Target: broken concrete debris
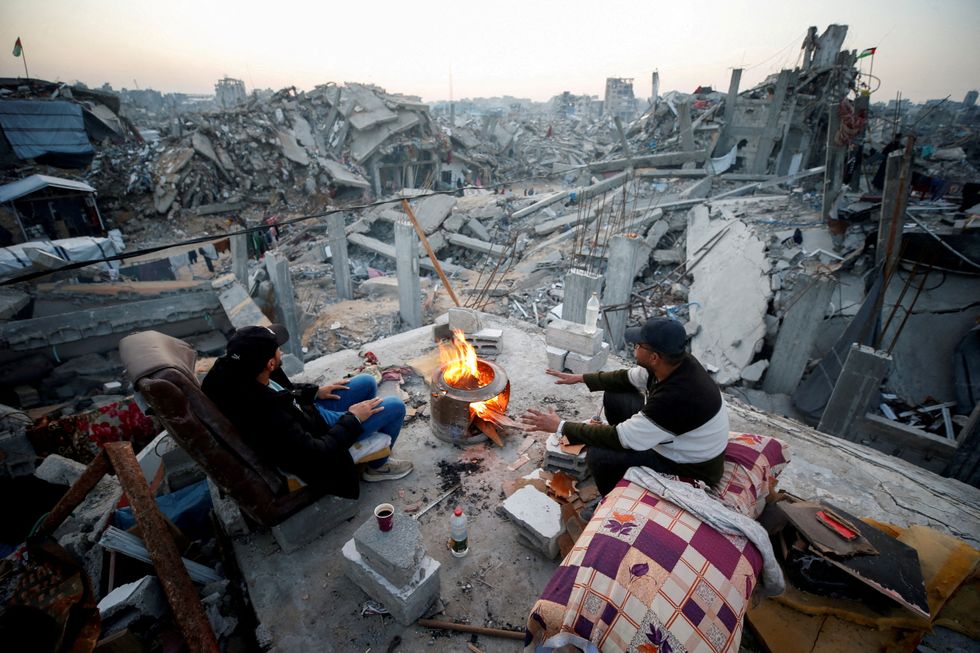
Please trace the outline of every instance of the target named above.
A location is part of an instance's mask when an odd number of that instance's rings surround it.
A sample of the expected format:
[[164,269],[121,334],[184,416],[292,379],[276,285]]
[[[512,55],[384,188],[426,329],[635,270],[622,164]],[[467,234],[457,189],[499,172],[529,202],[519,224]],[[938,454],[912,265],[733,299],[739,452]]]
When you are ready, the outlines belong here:
[[[205,237],[209,239],[132,257],[109,269],[69,271],[3,287],[0,305],[0,477],[34,475],[60,485],[70,485],[105,439],[149,439],[123,399],[131,391],[114,350],[121,335],[154,327],[191,342],[202,355],[218,356],[235,326],[290,321],[290,373],[298,374],[327,354],[349,351],[445,317],[485,359],[518,353],[527,365],[584,373],[600,371],[625,351],[622,331],[656,314],[683,321],[694,354],[729,392],[772,411],[800,417],[791,399],[803,380],[825,378],[825,408],[807,418],[826,432],[978,485],[976,385],[953,374],[977,367],[975,320],[976,147],[949,147],[980,121],[975,102],[863,104],[859,93],[840,102],[839,78],[853,76],[853,53],[841,53],[842,25],[811,35],[804,63],[744,91],[736,68],[727,91],[660,92],[657,74],[651,103],[637,99],[630,79],[610,78],[605,100],[563,93],[547,104],[491,100],[429,105],[375,86],[351,83],[246,95],[239,80],[220,80],[215,99],[194,108],[151,92],[77,93],[66,85],[1,85],[5,102],[48,91],[81,105],[116,135],[95,142],[93,163],[75,176],[25,160],[0,169],[0,182],[11,185],[40,174],[49,188],[97,189],[99,219],[125,233],[127,251]],[[211,485],[209,492],[226,533],[241,541],[258,540],[276,555],[292,556],[340,532],[344,573],[404,625],[427,613],[458,572],[422,546],[427,524],[398,514],[394,540],[348,522],[359,502],[325,499],[262,534],[251,529],[236,505]],[[586,452],[551,440],[487,464],[515,475],[530,462],[543,468],[506,497],[488,492],[477,512],[502,507],[517,540],[550,560],[569,549],[586,522],[547,475],[587,479]],[[97,545],[122,491],[107,477],[56,534],[67,551],[84,560],[91,578],[104,578],[105,554]],[[17,264],[8,277],[60,267],[79,258],[59,239],[55,249],[4,247]],[[846,151],[878,158],[898,127],[918,133],[913,157],[893,156],[881,183]],[[138,630],[139,616],[158,618],[148,601],[113,598],[103,634]],[[237,630],[227,586],[200,592],[213,632],[224,640]],[[179,450],[166,454],[159,487],[173,492],[204,474]],[[839,355],[833,342],[851,326],[866,332],[845,344],[859,353],[840,361],[838,375],[826,375],[816,363]],[[29,228],[18,197],[0,208],[0,224],[22,241]],[[531,348],[492,318],[515,319],[545,338]],[[145,574],[132,579],[136,589],[117,588],[108,597],[151,595],[156,581]],[[865,293],[888,249],[889,270],[880,301]],[[851,142],[826,147],[835,115],[859,115],[840,130]],[[66,426],[74,420],[113,412],[117,421],[87,431]],[[603,300],[598,330],[586,330],[586,304],[594,292]],[[434,256],[404,228],[406,199]],[[492,574],[460,580],[460,587],[498,589]],[[121,238],[88,242],[103,254],[123,252]],[[426,421],[426,389],[416,389],[415,420]],[[896,198],[906,202],[895,230],[890,223]],[[899,198],[895,185],[904,173],[913,188]],[[282,646],[284,633],[265,630],[266,638]],[[432,502],[424,493],[410,498],[418,507]],[[861,137],[847,136],[863,119]]]

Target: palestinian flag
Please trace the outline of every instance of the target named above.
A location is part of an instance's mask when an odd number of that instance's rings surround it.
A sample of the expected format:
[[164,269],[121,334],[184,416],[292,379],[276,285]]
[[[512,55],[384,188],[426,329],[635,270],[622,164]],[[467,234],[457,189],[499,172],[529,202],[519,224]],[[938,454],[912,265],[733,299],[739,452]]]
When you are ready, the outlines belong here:
[[862,51],[856,58],[859,59],[869,56],[873,56],[875,54],[877,47],[871,47],[873,48],[868,48]]
[[22,48],[21,39],[17,37],[13,50],[13,56],[20,57],[22,52]]

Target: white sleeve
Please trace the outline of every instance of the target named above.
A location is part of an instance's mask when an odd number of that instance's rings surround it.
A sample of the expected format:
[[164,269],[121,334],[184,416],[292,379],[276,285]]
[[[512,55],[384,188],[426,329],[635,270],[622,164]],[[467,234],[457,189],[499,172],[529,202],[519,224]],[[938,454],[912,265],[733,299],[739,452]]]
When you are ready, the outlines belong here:
[[642,412],[639,412],[616,426],[617,433],[622,446],[627,449],[642,451],[649,449],[661,444],[672,442],[676,435],[659,426]]
[[640,366],[634,366],[627,371],[630,383],[641,393],[645,393],[649,379],[649,372],[644,368]]

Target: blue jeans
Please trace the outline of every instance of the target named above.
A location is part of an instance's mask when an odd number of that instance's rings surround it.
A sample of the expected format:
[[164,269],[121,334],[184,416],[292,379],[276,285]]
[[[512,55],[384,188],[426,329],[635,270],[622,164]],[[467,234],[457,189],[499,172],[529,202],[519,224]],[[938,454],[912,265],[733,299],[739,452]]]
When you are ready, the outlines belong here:
[[[335,391],[340,399],[318,399],[314,403],[320,414],[329,426],[334,426],[353,404],[373,398],[377,395],[377,382],[373,376],[366,374],[360,374],[348,380],[348,389]],[[382,411],[373,415],[362,423],[363,431],[357,441],[363,440],[378,431],[390,436],[392,450],[403,424],[406,410],[403,402],[399,397],[388,396],[383,398],[381,403]],[[380,468],[388,461],[387,457],[368,463],[372,468]]]

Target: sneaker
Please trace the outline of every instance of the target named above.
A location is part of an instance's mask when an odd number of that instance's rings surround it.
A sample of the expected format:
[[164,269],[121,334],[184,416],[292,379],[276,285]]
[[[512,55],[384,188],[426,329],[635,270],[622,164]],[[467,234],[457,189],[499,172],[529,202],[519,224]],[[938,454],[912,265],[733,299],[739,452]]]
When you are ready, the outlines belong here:
[[362,479],[367,482],[376,482],[393,480],[397,480],[405,477],[412,472],[414,468],[412,462],[389,458],[386,464],[379,468],[373,468],[369,467],[365,469],[362,475]]

